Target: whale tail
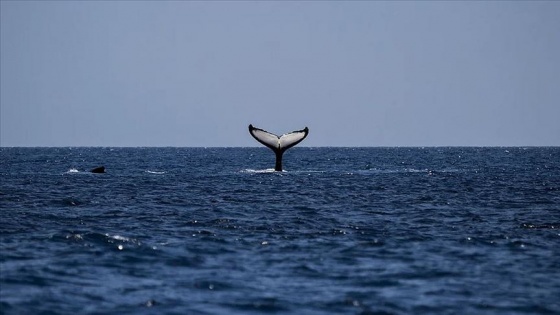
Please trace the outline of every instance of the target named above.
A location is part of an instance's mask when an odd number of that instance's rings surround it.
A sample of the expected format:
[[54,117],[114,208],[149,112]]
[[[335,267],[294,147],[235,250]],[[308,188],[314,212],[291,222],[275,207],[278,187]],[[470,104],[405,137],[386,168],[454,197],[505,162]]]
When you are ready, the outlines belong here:
[[304,129],[290,132],[279,136],[258,128],[254,127],[250,123],[249,128],[249,133],[260,143],[274,151],[276,156],[275,171],[282,171],[282,157],[284,152],[288,149],[296,145],[305,139],[310,131],[306,126]]

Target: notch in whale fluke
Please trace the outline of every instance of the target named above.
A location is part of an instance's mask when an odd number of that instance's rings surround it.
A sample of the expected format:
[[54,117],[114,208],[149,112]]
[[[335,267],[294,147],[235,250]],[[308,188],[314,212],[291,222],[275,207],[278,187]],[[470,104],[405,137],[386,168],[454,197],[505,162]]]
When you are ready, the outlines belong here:
[[275,171],[282,171],[282,157],[284,152],[288,149],[296,145],[305,139],[309,133],[309,129],[306,127],[301,130],[294,131],[278,136],[262,129],[257,128],[250,124],[249,129],[250,134],[260,143],[274,151],[276,156]]

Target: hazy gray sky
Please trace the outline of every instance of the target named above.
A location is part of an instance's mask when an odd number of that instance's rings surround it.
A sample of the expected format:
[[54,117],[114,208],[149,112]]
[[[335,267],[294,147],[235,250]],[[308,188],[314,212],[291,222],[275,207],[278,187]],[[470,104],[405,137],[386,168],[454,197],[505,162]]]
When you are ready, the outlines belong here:
[[247,132],[248,123],[275,133],[283,133],[308,126],[311,134],[300,146],[351,146],[560,145],[560,2],[509,1],[477,2],[346,2],[303,2],[59,1],[2,1],[1,6],[0,146],[260,146]]

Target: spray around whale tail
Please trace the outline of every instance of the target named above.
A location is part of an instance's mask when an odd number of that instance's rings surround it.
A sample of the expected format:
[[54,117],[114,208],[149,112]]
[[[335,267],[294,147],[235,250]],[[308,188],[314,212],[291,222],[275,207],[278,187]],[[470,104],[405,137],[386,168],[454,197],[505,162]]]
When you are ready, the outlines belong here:
[[290,132],[279,136],[258,128],[254,127],[250,123],[249,128],[250,134],[260,143],[274,151],[276,156],[275,171],[282,171],[282,157],[284,152],[288,149],[296,145],[305,139],[310,131],[306,126],[304,129]]

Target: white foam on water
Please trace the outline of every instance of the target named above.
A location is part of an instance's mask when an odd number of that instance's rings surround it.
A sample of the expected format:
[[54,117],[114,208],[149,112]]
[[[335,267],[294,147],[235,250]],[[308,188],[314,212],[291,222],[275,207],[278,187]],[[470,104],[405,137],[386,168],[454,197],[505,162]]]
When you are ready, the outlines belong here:
[[[268,168],[270,169],[263,169],[259,170],[253,169],[245,169],[239,172],[244,173],[273,173],[277,172],[272,168]],[[281,171],[284,172],[286,171]]]

